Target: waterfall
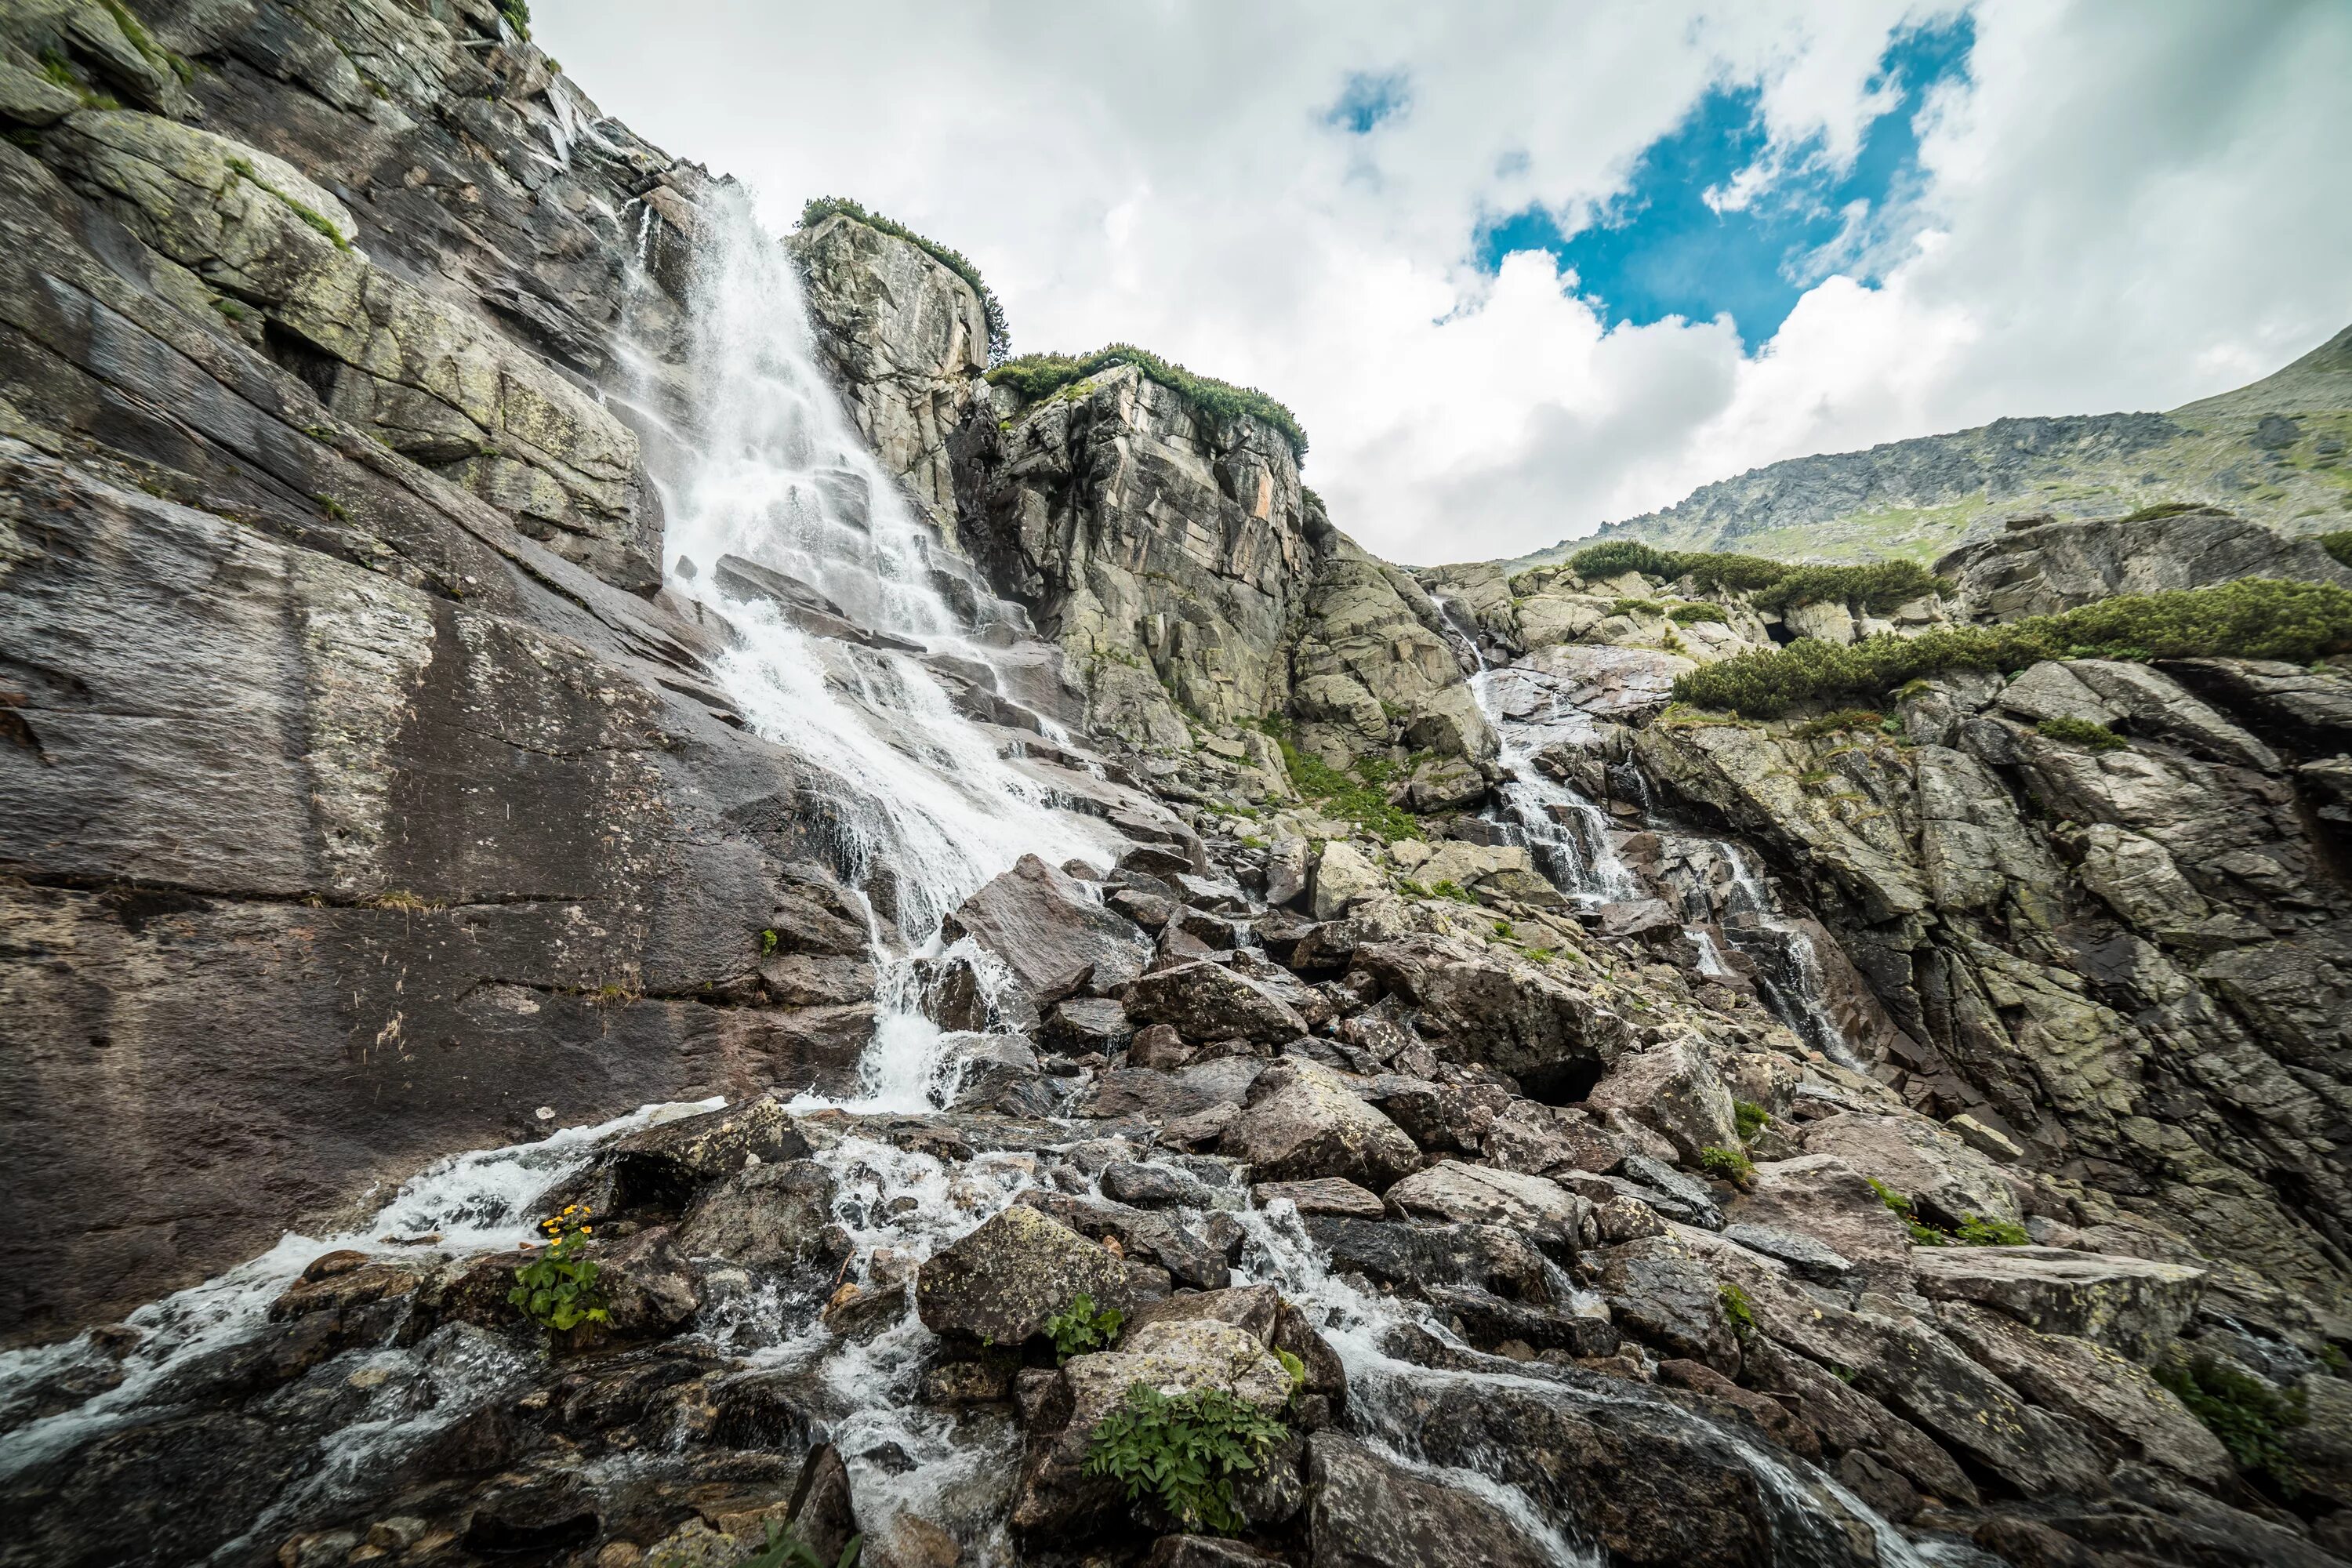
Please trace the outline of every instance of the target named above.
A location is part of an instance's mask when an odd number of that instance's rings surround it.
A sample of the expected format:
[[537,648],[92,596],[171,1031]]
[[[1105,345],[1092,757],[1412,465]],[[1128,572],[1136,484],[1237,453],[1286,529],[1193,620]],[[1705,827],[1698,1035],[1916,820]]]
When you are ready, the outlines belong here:
[[721,616],[739,635],[715,673],[752,728],[815,770],[835,826],[834,850],[846,882],[869,893],[887,891],[890,920],[873,919],[880,1015],[856,1109],[928,1110],[940,1032],[918,1011],[910,963],[932,949],[943,917],[1024,854],[1107,862],[1108,840],[1088,820],[1058,809],[1053,791],[1003,755],[997,739],[955,710],[932,659],[997,668],[1003,646],[1026,629],[1024,612],[988,595],[871,454],[822,368],[797,270],[786,247],[757,224],[745,194],[728,185],[704,207],[685,413],[667,489],[669,587]]

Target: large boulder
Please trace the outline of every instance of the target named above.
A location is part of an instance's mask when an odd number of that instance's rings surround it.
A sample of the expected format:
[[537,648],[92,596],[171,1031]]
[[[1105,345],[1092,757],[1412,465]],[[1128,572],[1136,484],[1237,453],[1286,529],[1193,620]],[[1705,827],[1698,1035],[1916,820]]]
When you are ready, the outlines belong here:
[[1811,1124],[1803,1137],[1807,1153],[1835,1155],[1858,1173],[1908,1198],[1920,1213],[1946,1227],[1958,1227],[1969,1215],[2017,1223],[2021,1218],[2015,1193],[1996,1164],[1953,1133],[1920,1116],[1844,1112]]
[[2041,1247],[1972,1247],[1916,1250],[1911,1259],[1921,1292],[1928,1297],[1974,1302],[2045,1333],[2079,1336],[2145,1361],[2188,1322],[2204,1294],[2208,1271],[2185,1265]]
[[[1269,1347],[1275,1314],[1253,1310],[1255,1301],[1222,1315],[1212,1308],[1157,1315],[1130,1328],[1113,1350],[1075,1357],[1061,1370],[1069,1392],[1069,1416],[1059,1430],[1034,1437],[1024,1464],[1010,1520],[1013,1530],[1025,1536],[1059,1542],[1079,1539],[1117,1521],[1126,1506],[1121,1488],[1108,1477],[1087,1477],[1083,1471],[1096,1427],[1123,1404],[1130,1388],[1139,1384],[1173,1396],[1212,1388],[1274,1412],[1286,1406],[1292,1390],[1291,1377]],[[1294,1512],[1298,1500],[1294,1469],[1289,1487],[1249,1488],[1255,1496],[1241,1500],[1245,1513],[1252,1500],[1279,1515],[1286,1501]]]
[[1599,1112],[1619,1111],[1665,1136],[1684,1160],[1696,1163],[1705,1148],[1727,1148],[1738,1142],[1734,1101],[1702,1045],[1691,1040],[1679,1040],[1618,1058],[1592,1090],[1586,1103]]
[[1171,1025],[1188,1040],[1203,1043],[1237,1037],[1263,1045],[1277,1044],[1308,1034],[1307,1024],[1297,1011],[1263,984],[1226,964],[1202,960],[1155,971],[1137,980],[1127,994],[1127,1015],[1138,1023]]
[[1483,1223],[1506,1225],[1523,1229],[1556,1230],[1574,1244],[1594,1205],[1548,1178],[1444,1160],[1393,1184],[1386,1194],[1389,1203],[1406,1215],[1449,1223]]
[[1339,919],[1360,904],[1385,891],[1386,883],[1379,871],[1360,852],[1342,839],[1326,843],[1314,865],[1311,906],[1315,920],[1326,921]]
[[1252,1084],[1243,1113],[1224,1131],[1222,1152],[1249,1163],[1254,1176],[1267,1183],[1335,1177],[1354,1181],[1378,1193],[1419,1165],[1421,1152],[1403,1131],[1358,1097],[1343,1078],[1329,1068],[1310,1061],[1287,1059],[1262,1072]]
[[922,1323],[935,1333],[962,1341],[1016,1346],[1042,1331],[1047,1320],[1064,1310],[1079,1293],[1090,1296],[1098,1309],[1130,1310],[1156,1292],[1119,1257],[1030,1206],[1014,1205],[923,1262],[917,1275],[916,1302]]
[[1067,997],[1100,973],[1122,981],[1140,969],[1148,951],[1132,921],[1087,897],[1076,881],[1034,855],[1025,855],[1008,871],[991,880],[948,917],[941,934],[950,941],[967,936],[1002,960],[1035,1002],[1042,1005]]
[[1605,1068],[1635,1043],[1632,1029],[1619,1014],[1550,973],[1482,944],[1424,933],[1365,946],[1357,954],[1358,964],[1418,1012],[1418,1028],[1445,1058],[1489,1066],[1515,1076],[1536,1098],[1568,1100],[1589,1089]]
[[1402,1468],[1334,1432],[1313,1434],[1307,1446],[1311,1568],[1454,1568],[1474,1560],[1491,1568],[1537,1568],[1551,1560],[1499,1510],[1481,1498]]
[[1379,1223],[1316,1214],[1304,1220],[1308,1236],[1328,1254],[1334,1272],[1358,1274],[1378,1285],[1419,1296],[1466,1284],[1509,1300],[1542,1305],[1551,1303],[1554,1269],[1519,1231],[1502,1226]]
[[1593,1283],[1620,1327],[1664,1354],[1697,1361],[1728,1375],[1737,1375],[1740,1366],[1739,1344],[1723,1304],[1721,1284],[1707,1266],[1671,1237],[1661,1237],[1622,1244],[1595,1255],[1600,1268]]

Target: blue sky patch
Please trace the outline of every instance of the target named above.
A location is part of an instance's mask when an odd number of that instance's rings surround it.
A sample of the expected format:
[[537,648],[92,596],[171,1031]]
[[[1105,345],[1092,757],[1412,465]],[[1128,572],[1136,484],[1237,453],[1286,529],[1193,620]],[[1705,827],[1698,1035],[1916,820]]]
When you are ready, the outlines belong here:
[[1409,79],[1402,70],[1381,74],[1353,72],[1346,79],[1339,98],[1325,114],[1324,122],[1356,135],[1365,135],[1383,121],[1402,113],[1409,105]]
[[[1965,79],[1974,25],[1964,12],[1895,34],[1869,86],[1890,95],[1893,105],[1869,122],[1850,168],[1832,167],[1819,136],[1795,145],[1770,146],[1756,83],[1717,83],[1706,90],[1682,122],[1642,152],[1622,189],[1571,233],[1562,229],[1559,216],[1539,205],[1488,221],[1476,236],[1475,259],[1489,274],[1513,251],[1547,251],[1577,275],[1576,288],[1609,325],[1647,324],[1673,316],[1704,321],[1727,311],[1750,353],[1772,337],[1807,288],[1835,272],[1874,283],[1872,257],[1891,238],[1919,190],[1918,139],[1912,123],[1930,90],[1940,82]],[[1745,190],[1735,182],[1752,170]]]

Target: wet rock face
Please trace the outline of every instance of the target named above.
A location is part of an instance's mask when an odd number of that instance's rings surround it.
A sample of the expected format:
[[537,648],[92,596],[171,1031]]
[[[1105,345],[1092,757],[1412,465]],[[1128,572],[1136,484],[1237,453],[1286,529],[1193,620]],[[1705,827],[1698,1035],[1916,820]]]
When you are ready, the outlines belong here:
[[1462,1562],[1465,1546],[1473,1542],[1481,1562],[1514,1568],[1532,1568],[1549,1560],[1507,1517],[1462,1492],[1440,1488],[1372,1455],[1360,1446],[1333,1434],[1318,1434],[1308,1444],[1309,1481],[1315,1491],[1311,1521],[1314,1568],[1430,1568]]
[[1016,1346],[1042,1331],[1047,1320],[1066,1309],[1080,1293],[1091,1296],[1099,1308],[1131,1310],[1145,1295],[1118,1256],[1030,1207],[1017,1205],[1003,1212],[950,1248],[926,1260],[917,1279],[917,1305],[925,1325],[934,1332],[1006,1346]]

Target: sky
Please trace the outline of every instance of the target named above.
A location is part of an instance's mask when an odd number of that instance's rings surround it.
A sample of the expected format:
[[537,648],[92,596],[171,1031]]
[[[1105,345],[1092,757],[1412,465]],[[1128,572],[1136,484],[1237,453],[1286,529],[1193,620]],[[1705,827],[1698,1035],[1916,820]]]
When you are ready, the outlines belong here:
[[1675,501],[1698,485],[1779,459],[1966,427],[2000,416],[2169,408],[2267,374],[2352,321],[2352,5],[2346,0],[1725,0],[1719,4],[803,4],[746,0],[540,0],[534,35],[601,107],[662,148],[745,181],[780,232],[813,195],[847,195],[968,255],[1006,306],[1015,353],[1134,342],[1201,373],[1262,388],[1292,406],[1312,440],[1305,474],[1342,529],[1387,559],[1415,564],[1516,555]]

